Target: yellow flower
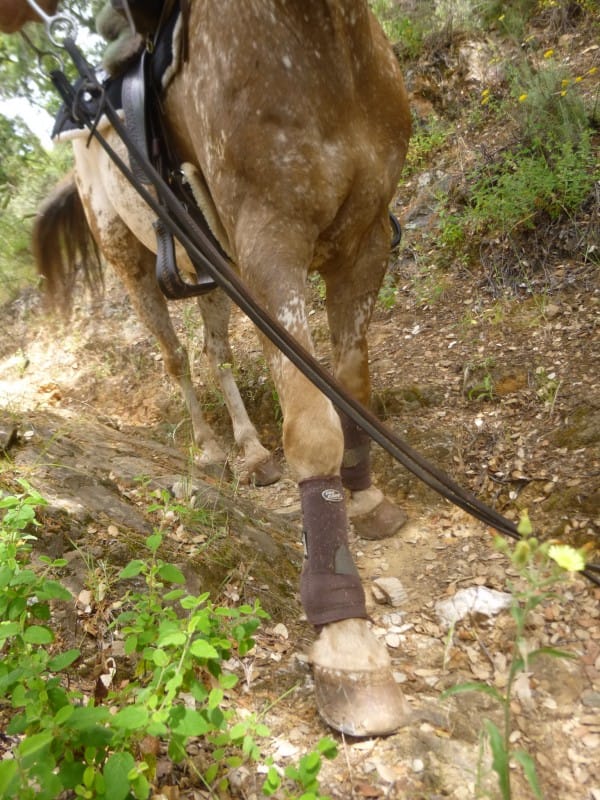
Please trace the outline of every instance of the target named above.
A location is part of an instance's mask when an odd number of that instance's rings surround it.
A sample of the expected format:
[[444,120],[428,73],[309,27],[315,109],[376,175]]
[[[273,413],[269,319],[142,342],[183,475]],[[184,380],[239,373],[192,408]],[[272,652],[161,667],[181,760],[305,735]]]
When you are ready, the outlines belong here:
[[567,545],[551,545],[548,551],[548,555],[552,559],[562,568],[570,572],[582,571],[585,567],[585,560],[581,552]]
[[598,68],[594,66],[595,67],[590,68],[587,73],[588,75],[592,75],[596,73],[598,69]]
[[521,104],[523,102],[527,99],[528,95],[527,93],[523,93],[519,96],[518,100]]
[[562,87],[564,88],[568,86],[570,82],[570,79],[566,78],[567,79],[562,79],[561,84]]
[[505,16],[503,13],[502,15],[498,17],[498,21],[503,21],[505,17]]
[[575,78],[575,82],[578,83],[582,81],[583,79],[583,77],[581,76],[576,76]]
[[560,96],[563,97],[567,95],[567,91],[565,90],[563,90],[560,92]]
[[554,53],[554,50],[552,49],[548,49],[550,50],[545,51],[543,55],[544,59],[548,59],[552,57]]

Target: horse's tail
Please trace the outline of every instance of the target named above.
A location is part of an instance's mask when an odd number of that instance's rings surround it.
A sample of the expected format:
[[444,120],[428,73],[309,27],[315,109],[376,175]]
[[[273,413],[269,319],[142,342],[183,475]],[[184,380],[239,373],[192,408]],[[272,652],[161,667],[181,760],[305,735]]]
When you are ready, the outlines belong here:
[[86,218],[83,206],[75,183],[74,174],[70,172],[39,205],[32,232],[32,248],[39,274],[45,279],[45,289],[50,299],[66,316],[70,312],[77,274],[81,273],[85,283],[93,294],[99,294],[104,286],[103,265],[99,251]]

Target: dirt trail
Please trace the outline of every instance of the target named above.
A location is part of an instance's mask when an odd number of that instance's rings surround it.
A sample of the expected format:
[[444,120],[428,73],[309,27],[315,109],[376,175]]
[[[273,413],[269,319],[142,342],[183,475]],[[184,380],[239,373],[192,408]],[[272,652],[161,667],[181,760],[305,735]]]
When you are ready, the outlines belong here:
[[[54,389],[49,408],[47,387],[55,377],[28,365],[28,383],[44,401],[28,408],[22,393],[20,412],[3,413],[4,425],[17,424],[20,439],[11,452],[14,463],[3,476],[25,476],[52,503],[43,513],[39,551],[66,556],[70,564],[64,579],[76,596],[89,580],[89,559],[114,569],[130,559],[156,520],[147,512],[150,489],[171,489],[186,480],[212,511],[208,524],[184,525],[175,517],[168,539],[166,557],[184,568],[192,592],[209,588],[226,601],[259,597],[273,617],[257,637],[257,647],[239,670],[245,679],[234,703],[249,711],[263,712],[272,733],[264,748],[282,766],[312,748],[327,731],[314,710],[310,670],[304,654],[313,634],[303,622],[296,592],[300,561],[298,497],[289,475],[269,490],[237,486],[229,480],[195,474],[184,451],[136,423],[119,430],[82,406],[70,408],[64,388]],[[367,590],[375,631],[387,643],[397,677],[415,714],[411,726],[386,739],[361,741],[340,740],[342,755],[324,766],[322,789],[335,798],[471,798],[476,786],[492,788],[489,752],[479,750],[482,718],[500,723],[500,712],[484,694],[468,694],[441,704],[440,691],[464,680],[485,680],[501,689],[505,683],[513,627],[506,611],[495,618],[471,613],[450,632],[436,611],[436,603],[468,587],[486,587],[504,592],[511,573],[505,557],[493,550],[490,533],[450,505],[407,500],[412,520],[400,538],[376,544],[352,537],[352,548]],[[556,599],[536,611],[529,634],[532,642],[564,648],[579,656],[576,661],[539,661],[521,683],[513,703],[515,744],[534,754],[548,798],[599,798],[597,781],[600,740],[600,649],[599,594],[577,579]],[[233,780],[240,798],[260,797],[260,777],[242,768]],[[101,633],[88,619],[85,651],[91,689]],[[395,605],[374,600],[376,578],[397,578]],[[164,782],[178,781],[182,798],[202,797],[181,774],[171,775],[166,761]],[[82,620],[73,607],[61,623],[79,644]],[[528,798],[528,789],[517,780],[516,797]]]

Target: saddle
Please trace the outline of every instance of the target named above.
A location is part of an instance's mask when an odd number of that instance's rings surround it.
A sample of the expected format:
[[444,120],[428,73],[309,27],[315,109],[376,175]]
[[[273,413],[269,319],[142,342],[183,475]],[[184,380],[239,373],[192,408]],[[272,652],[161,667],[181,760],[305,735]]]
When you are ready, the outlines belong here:
[[[109,49],[120,39],[124,46],[112,51],[110,76],[101,76],[102,89],[90,91],[81,78],[75,85],[75,93],[89,116],[97,120],[102,116],[103,103],[107,97],[114,108],[123,110],[127,132],[145,159],[157,169],[181,202],[184,209],[224,257],[228,258],[212,231],[192,192],[183,172],[181,163],[167,139],[161,112],[161,96],[166,85],[165,76],[174,73],[187,55],[186,36],[187,0],[154,0],[142,3],[138,0],[112,0],[99,15],[108,8],[110,15],[104,17],[104,32],[109,35]],[[181,299],[205,294],[218,286],[202,265],[192,258],[197,280],[191,284],[183,280],[176,263],[174,236],[161,221],[157,220],[154,225],[157,245],[156,277],[163,294],[169,299]],[[83,129],[83,125],[68,105],[63,105],[56,116],[52,137]],[[136,181],[145,184],[151,183],[141,165],[130,157],[130,166]],[[113,8],[118,11],[126,9],[125,28],[112,17]],[[106,27],[108,19],[112,28]]]
[[[181,162],[173,151],[166,136],[160,108],[160,97],[163,89],[161,80],[171,61],[166,52],[171,48],[175,26],[185,24],[185,15],[180,2],[155,3],[155,15],[159,10],[158,29],[153,33],[153,46],[145,48],[127,69],[122,77],[121,97],[127,130],[139,149],[161,174],[181,202],[185,210],[226,259],[227,257],[214,235],[194,197],[181,168]],[[218,285],[199,262],[191,257],[196,273],[196,281],[190,284],[183,280],[177,266],[173,233],[158,219],[154,224],[157,246],[156,277],[162,292],[169,299],[180,299],[206,294]],[[136,179],[143,183],[150,183],[143,170],[132,159],[131,166]],[[131,13],[135,20],[135,13],[140,3],[131,3]],[[147,24],[148,10],[144,3],[143,19]],[[185,49],[182,45],[179,58],[185,57]],[[170,10],[165,19],[164,11],[170,6]],[[112,0],[120,5],[122,0]],[[179,41],[185,40],[184,34]]]

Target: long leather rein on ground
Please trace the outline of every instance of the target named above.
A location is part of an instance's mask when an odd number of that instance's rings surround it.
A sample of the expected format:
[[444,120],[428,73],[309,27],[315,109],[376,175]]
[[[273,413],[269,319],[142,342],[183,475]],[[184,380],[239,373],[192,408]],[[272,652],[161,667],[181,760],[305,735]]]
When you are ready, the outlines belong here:
[[[371,438],[418,478],[444,497],[473,516],[506,536],[517,540],[521,538],[514,523],[467,491],[417,452],[344,389],[342,385],[273,317],[261,307],[235,271],[185,210],[166,182],[131,139],[117,112],[106,98],[102,111],[126,146],[130,157],[143,172],[160,197],[160,201],[135,177],[130,166],[123,161],[98,131],[97,120],[90,119],[77,103],[77,97],[62,72],[56,69],[50,76],[67,103],[73,104],[74,115],[85,124],[116,165],[160,220],[173,234],[185,249],[193,262],[200,263],[218,285],[255,325],[297,368],[343,412],[365,431]],[[71,37],[67,35],[62,44],[73,60],[81,76],[96,90],[102,90],[93,71]],[[600,570],[599,565],[589,565],[583,573],[594,583],[600,586],[600,578],[594,573]]]

